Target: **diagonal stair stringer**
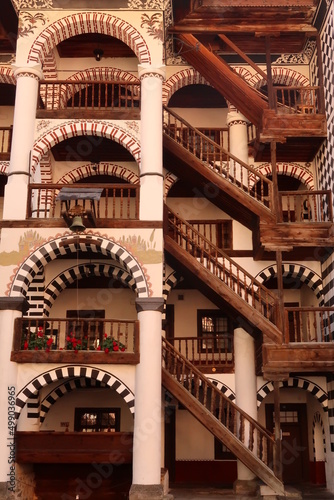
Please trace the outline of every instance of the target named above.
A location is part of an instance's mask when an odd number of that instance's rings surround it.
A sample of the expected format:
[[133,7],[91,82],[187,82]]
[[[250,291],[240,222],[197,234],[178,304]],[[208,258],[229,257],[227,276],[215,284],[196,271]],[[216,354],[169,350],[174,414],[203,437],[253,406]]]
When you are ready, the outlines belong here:
[[[188,361],[170,345],[167,341],[163,338],[163,355],[165,367],[162,368],[162,385],[167,390],[181,403],[185,406],[190,413],[218,439],[226,445],[235,456],[259,478],[279,495],[285,496],[284,485],[267,464],[269,459],[268,452],[268,446],[274,446],[274,438],[266,430],[233,403],[224,395]],[[204,387],[202,398],[204,399],[203,404],[200,400],[200,386]],[[256,449],[263,457],[259,458],[255,453]],[[177,362],[181,362],[182,366],[177,366]],[[214,412],[216,412],[220,418],[215,417]],[[217,400],[218,407],[214,405]]]

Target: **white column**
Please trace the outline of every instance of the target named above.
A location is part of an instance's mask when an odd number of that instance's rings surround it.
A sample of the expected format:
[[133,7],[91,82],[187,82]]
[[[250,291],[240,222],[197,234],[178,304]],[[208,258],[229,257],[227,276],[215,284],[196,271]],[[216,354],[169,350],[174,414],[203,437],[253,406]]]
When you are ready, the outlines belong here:
[[[249,161],[248,146],[248,139],[247,128],[248,122],[246,118],[234,108],[229,106],[229,110],[227,116],[227,124],[229,128],[229,152],[239,160],[248,165]],[[235,175],[236,179],[247,185],[247,180],[246,173],[239,163],[230,162],[233,163],[230,165],[231,175]]]
[[140,180],[141,184],[140,191],[140,220],[162,220],[163,216],[163,154],[162,103],[162,84],[165,78],[165,67],[153,68],[150,66],[139,66],[139,77],[141,81],[141,157]]
[[[255,349],[254,340],[243,328],[238,328],[234,330],[234,345],[235,367],[235,382],[236,404],[249,415],[257,421],[257,392],[255,366]],[[245,481],[250,481],[256,477],[243,463],[237,460],[238,480]]]
[[162,416],[161,395],[161,347],[162,325],[163,298],[149,298],[145,299],[137,299],[136,303],[140,325],[140,362],[136,368],[135,403],[134,437],[133,452],[133,485],[143,486],[148,485],[160,485],[161,465],[161,420]]
[[14,70],[14,75],[17,79],[13,128],[11,151],[10,165],[7,184],[5,189],[3,219],[25,219],[26,215],[27,201],[27,186],[29,182],[30,155],[33,147],[34,139],[35,122],[38,96],[38,82],[42,75],[39,65],[34,64],[26,67],[19,67]]
[[0,335],[1,339],[0,360],[0,378],[1,382],[0,399],[0,406],[2,410],[0,413],[0,447],[1,451],[0,458],[0,495],[7,490],[12,491],[11,487],[15,487],[15,454],[14,427],[16,423],[14,417],[15,405],[15,401],[17,394],[17,364],[10,361],[12,347],[14,327],[14,320],[22,315],[22,311],[26,311],[26,301],[21,298],[2,297],[0,300]]

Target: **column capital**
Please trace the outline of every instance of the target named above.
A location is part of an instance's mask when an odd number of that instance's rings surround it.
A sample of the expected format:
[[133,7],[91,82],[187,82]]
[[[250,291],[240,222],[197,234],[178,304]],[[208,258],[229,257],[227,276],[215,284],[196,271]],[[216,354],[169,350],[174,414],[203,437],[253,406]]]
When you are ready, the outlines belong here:
[[27,300],[23,297],[0,297],[0,311],[3,310],[14,310],[21,311],[23,314],[27,312],[29,308],[29,304]]
[[137,312],[148,311],[154,311],[163,312],[164,301],[164,297],[149,297],[147,298],[137,298],[135,302]]
[[231,109],[227,114],[227,125],[230,127],[234,125],[246,125],[251,122],[249,122],[246,117],[235,109]]
[[21,77],[26,77],[35,78],[33,79],[39,80],[43,78],[43,74],[41,64],[37,63],[32,63],[25,66],[20,66],[14,63],[13,65],[12,63],[12,68],[14,73],[14,77],[17,79]]
[[140,80],[142,80],[146,78],[151,78],[151,77],[160,79],[161,81],[165,81],[166,75],[166,69],[165,65],[159,67],[155,67],[150,65],[139,65],[138,68],[138,75]]

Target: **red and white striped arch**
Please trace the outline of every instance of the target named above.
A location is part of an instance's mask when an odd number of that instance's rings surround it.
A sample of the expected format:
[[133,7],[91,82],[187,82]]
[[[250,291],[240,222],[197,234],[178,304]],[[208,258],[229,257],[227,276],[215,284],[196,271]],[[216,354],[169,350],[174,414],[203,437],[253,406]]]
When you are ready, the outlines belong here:
[[126,81],[132,83],[140,83],[139,79],[131,73],[114,67],[92,67],[79,72],[75,73],[69,77],[69,80],[76,80],[80,81],[85,80],[103,80]]
[[[312,173],[308,169],[303,166],[296,163],[283,162],[279,162],[276,164],[277,170],[278,175],[284,175],[293,177],[299,180],[310,190],[315,190],[314,182],[314,178]],[[272,176],[272,167],[271,163],[265,163],[256,168],[256,170],[265,176]]]
[[83,165],[67,173],[57,181],[57,183],[68,184],[74,183],[85,178],[93,176],[106,175],[114,176],[127,181],[132,184],[139,184],[140,180],[138,175],[128,168],[115,164],[104,162],[102,162],[94,166],[91,163]]
[[43,62],[56,45],[65,40],[74,36],[87,33],[100,33],[114,37],[122,41],[132,49],[141,64],[146,63],[151,63],[151,58],[149,49],[144,39],[134,26],[122,19],[104,12],[91,11],[87,12],[74,13],[57,20],[42,31],[34,41],[29,52],[27,62]]
[[[310,82],[308,78],[304,75],[290,68],[276,66],[272,66],[272,77],[273,83],[277,85],[288,86],[297,86],[295,87],[309,86]],[[257,89],[261,88],[263,86],[267,85],[267,81],[259,73],[255,73],[249,80],[247,80],[250,85]]]
[[[32,172],[35,172],[36,168],[42,157],[55,145],[74,136],[84,136],[93,143],[95,137],[102,137],[110,139],[120,144],[130,152],[136,162],[140,165],[140,155],[141,149],[138,140],[121,127],[114,124],[98,121],[86,121],[74,120],[76,121],[67,122],[55,127],[46,133],[36,141],[32,151]],[[77,157],[81,153],[73,152]],[[82,159],[84,162],[84,154],[82,154]],[[69,159],[70,161],[70,152]]]
[[178,90],[188,85],[195,84],[199,84],[210,85],[208,81],[198,72],[194,68],[189,68],[180,71],[176,73],[166,80],[163,84],[162,90],[162,94],[163,104],[167,105],[172,95]]
[[0,83],[11,84],[16,85],[16,78],[15,80],[13,69],[9,66],[8,66],[2,65],[4,66],[0,66]]

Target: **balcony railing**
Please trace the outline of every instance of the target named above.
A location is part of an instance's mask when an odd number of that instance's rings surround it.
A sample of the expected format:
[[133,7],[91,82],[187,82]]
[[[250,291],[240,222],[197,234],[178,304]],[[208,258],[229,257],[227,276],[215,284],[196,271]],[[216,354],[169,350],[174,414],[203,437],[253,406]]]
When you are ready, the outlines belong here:
[[313,222],[320,223],[333,221],[332,199],[332,195],[331,191],[285,191],[279,193],[280,200],[283,213],[283,222],[295,223],[308,222]]
[[11,359],[18,362],[66,362],[74,359],[102,363],[135,364],[139,362],[139,322],[135,320],[129,321],[112,319],[46,318],[41,319],[33,318],[16,318],[14,326],[14,334],[13,347]]
[[80,200],[80,204],[86,209],[93,210],[94,214],[97,219],[104,219],[139,220],[139,185],[117,184],[73,184],[69,185],[51,184],[30,184],[28,191],[28,200],[27,217],[42,218],[60,218],[63,211],[67,211],[78,204],[78,200],[72,200],[60,201],[57,197],[63,187],[70,188],[79,192],[86,188],[99,188],[103,189],[100,200]]
[[0,159],[6,159],[8,156],[8,160],[11,150],[12,131],[12,127],[0,127]]
[[307,343],[312,342],[316,343],[327,342],[334,342],[334,307],[285,307],[285,322],[286,326],[285,331],[285,342],[288,343],[294,342],[301,343]]
[[210,336],[204,337],[179,337],[169,338],[168,341],[189,361],[202,371],[207,371],[207,370],[219,373],[231,371],[234,366],[233,335],[227,335],[223,337],[221,336],[214,337]]
[[56,112],[61,111],[71,111],[78,110],[82,112],[86,110],[95,111],[127,111],[139,109],[140,101],[140,84],[123,81],[71,81],[67,80],[59,81],[44,81],[40,81],[39,88],[40,97],[38,105],[39,110]]
[[273,87],[274,97],[274,108],[277,113],[282,114],[316,114],[323,113],[320,87],[312,86],[304,87],[306,86],[297,87],[277,86]]

